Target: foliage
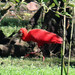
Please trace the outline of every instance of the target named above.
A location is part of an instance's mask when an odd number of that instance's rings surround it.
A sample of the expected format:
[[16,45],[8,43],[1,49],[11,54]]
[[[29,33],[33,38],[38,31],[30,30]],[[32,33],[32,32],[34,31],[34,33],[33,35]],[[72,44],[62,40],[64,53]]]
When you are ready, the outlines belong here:
[[[22,20],[14,18],[9,18],[5,17],[1,22],[0,28],[7,37],[10,36],[15,30],[17,32],[20,28],[25,27],[27,27],[29,22],[29,20]],[[38,25],[34,28],[40,28],[41,26],[40,20],[38,20]]]
[[7,37],[10,36],[15,30],[17,32],[20,28],[25,27],[27,26],[25,25],[27,25],[29,21],[27,20],[21,20],[14,18],[4,18],[1,22],[0,28],[4,33]]
[[22,20],[14,18],[9,18],[5,17],[1,22],[1,25],[4,26],[13,26],[11,27],[18,26],[25,26],[30,22],[27,20]]
[[[24,66],[19,68],[19,67],[18,65],[16,69],[16,66],[15,69],[14,69],[9,66],[11,65],[7,66],[9,70],[7,72],[6,66],[5,69],[1,67],[0,67],[2,70],[0,71],[4,73],[5,71],[6,75],[8,72],[9,74],[15,73],[14,70],[16,70],[16,73],[19,74],[20,71],[23,71],[20,73],[25,72],[24,68],[25,69],[27,70],[26,73],[27,73],[27,75],[33,74],[38,75],[42,75],[40,74],[44,75],[48,74],[46,75],[50,74],[48,75],[52,74],[53,74],[53,75],[57,73],[54,72],[56,72],[59,73],[56,75],[60,75],[60,73],[59,72],[59,70],[56,66],[56,68],[52,68],[47,65],[46,67],[42,69],[43,68],[40,69],[39,67],[40,71],[38,73],[38,69],[33,65],[28,66],[28,67],[27,69],[25,65],[25,68]],[[47,3],[50,1],[48,0],[38,0],[39,4],[42,6],[43,6],[44,11],[42,11],[46,13],[50,10],[52,10],[53,11],[54,7],[57,6],[57,8],[62,9],[62,10],[60,13],[59,10],[55,9],[57,10],[54,10],[55,13],[56,11],[56,16],[60,17],[60,15],[64,16],[65,15],[70,18],[72,18],[72,15],[65,11],[64,12],[64,7],[60,7],[60,2],[59,4],[58,0],[52,0],[55,2],[53,3],[49,6],[47,6]],[[19,8],[22,3],[24,4],[28,4],[25,2],[23,1],[25,0],[19,1],[21,0],[10,0],[8,1],[12,2],[13,6],[14,4],[17,12],[18,13],[19,12]],[[18,24],[23,25],[19,19],[18,21],[16,20],[17,21],[13,20],[14,22],[13,24],[12,21],[8,22],[3,22],[2,20],[2,25],[8,25],[13,26],[17,24],[20,25]],[[65,8],[66,6],[65,10],[69,5],[70,8],[74,7],[74,4],[69,4],[71,3],[67,2],[67,0],[61,0],[65,3],[63,4],[66,4]],[[1,5],[2,8],[3,6],[2,10],[6,9],[8,5],[9,6],[12,4],[6,3],[5,5]],[[20,20],[21,19],[22,19],[20,15],[17,14]],[[63,66],[65,70],[64,70],[66,74],[66,67],[64,67],[64,64]],[[72,75],[74,75],[72,73],[74,73],[75,74],[74,72],[70,73]],[[6,26],[5,28],[2,30],[5,30]],[[15,28],[14,28],[15,30],[17,29]],[[11,31],[13,31],[12,28]],[[29,72],[27,72],[28,71],[29,69]],[[9,28],[11,28],[10,26]],[[14,75],[16,74],[12,74]],[[51,71],[53,72],[50,72]]]
[[[44,62],[41,61],[41,59],[29,58],[24,59],[22,58],[18,59],[20,58],[11,58],[10,56],[7,58],[0,58],[0,64],[1,62],[0,67],[0,74],[3,75],[60,75],[61,66],[60,68],[60,66],[56,64],[57,65],[54,65],[56,62],[57,64],[60,60],[61,59],[55,58],[54,57],[52,61],[50,58],[46,58],[46,61]],[[74,68],[75,70],[75,68],[70,67],[70,74],[68,75],[74,75],[75,73]],[[50,65],[50,63],[51,61],[52,63],[52,65]],[[54,64],[53,63],[54,61],[55,63]]]
[[[45,13],[47,13],[49,10],[53,10],[53,8],[55,8],[55,4],[59,9],[64,9],[65,8],[60,6],[60,0],[58,1],[58,0],[53,0],[55,2],[50,5],[50,6],[47,6],[47,4],[49,2],[49,0],[38,0],[41,3],[41,6],[43,6],[44,10]],[[58,13],[56,13],[59,18],[60,15],[63,15],[63,16],[65,15],[68,16],[69,18],[72,18],[72,15],[67,12],[64,12],[64,10],[61,11],[60,13],[59,10],[56,9],[54,12],[58,12]],[[68,7],[69,6],[71,8],[71,7],[74,7],[74,4],[67,2],[67,0],[62,0],[63,2],[66,3],[66,7]],[[58,15],[59,15],[59,16]]]

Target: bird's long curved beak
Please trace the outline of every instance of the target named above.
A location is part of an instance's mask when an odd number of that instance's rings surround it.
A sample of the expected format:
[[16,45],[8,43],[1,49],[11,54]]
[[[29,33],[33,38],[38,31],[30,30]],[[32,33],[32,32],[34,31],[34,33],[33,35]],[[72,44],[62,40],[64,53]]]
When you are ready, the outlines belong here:
[[19,38],[19,44],[21,42],[21,38],[22,34],[16,33],[14,37],[13,35],[13,38]]
[[15,38],[19,37],[21,36],[17,33],[12,37]]

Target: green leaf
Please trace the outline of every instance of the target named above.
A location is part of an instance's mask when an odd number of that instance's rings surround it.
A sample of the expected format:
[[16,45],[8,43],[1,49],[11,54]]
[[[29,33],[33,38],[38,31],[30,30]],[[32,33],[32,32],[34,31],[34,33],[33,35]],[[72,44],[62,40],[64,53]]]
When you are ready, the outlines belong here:
[[43,0],[44,2],[48,2],[50,0]]
[[71,14],[67,13],[69,12],[64,12],[64,15],[68,16],[72,18]]
[[21,2],[21,4],[23,4],[27,5],[28,3],[25,2]]
[[7,2],[3,8],[4,9],[5,9],[9,8],[10,4],[8,3]]
[[59,18],[60,18],[60,14],[62,14],[58,11],[54,12],[57,13],[55,15]]
[[55,14],[55,17],[56,15],[59,19],[60,17],[60,15],[59,14]]
[[14,3],[15,4],[16,4],[15,0],[10,0],[10,2]]
[[63,2],[66,2],[66,0],[63,0]]
[[74,7],[74,4],[68,4],[68,6]]
[[21,2],[19,1],[21,0],[16,0],[17,3]]
[[41,2],[41,0],[38,0],[38,2]]
[[28,13],[24,13],[24,16],[30,16],[32,14]]
[[57,6],[59,5],[57,0],[53,0]]
[[16,15],[19,19],[23,20],[20,16],[16,14]]
[[38,0],[38,2],[43,2],[47,3],[49,0]]
[[6,5],[4,4],[6,3],[0,2],[0,3],[0,8]]
[[72,18],[71,14],[70,14],[67,12],[61,12],[60,14],[68,16]]
[[52,7],[51,8],[55,6],[55,3],[53,3],[48,7]]

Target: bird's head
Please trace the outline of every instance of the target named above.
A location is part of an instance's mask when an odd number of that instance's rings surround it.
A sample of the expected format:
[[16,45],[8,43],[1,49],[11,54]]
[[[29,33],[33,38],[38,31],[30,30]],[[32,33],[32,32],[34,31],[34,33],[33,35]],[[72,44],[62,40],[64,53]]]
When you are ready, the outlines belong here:
[[27,34],[27,29],[25,28],[21,28],[18,33],[20,37],[21,37]]
[[17,34],[13,37],[18,37],[23,40],[25,40],[25,38],[27,34],[27,29],[26,28],[22,28],[17,32],[19,33],[15,33]]
[[19,33],[17,33],[13,36],[9,42],[9,44],[10,44],[12,40],[19,37],[20,38],[20,42],[19,40],[20,43],[21,39],[24,40],[25,40],[25,38],[27,35],[27,29],[23,28],[22,28],[17,32]]

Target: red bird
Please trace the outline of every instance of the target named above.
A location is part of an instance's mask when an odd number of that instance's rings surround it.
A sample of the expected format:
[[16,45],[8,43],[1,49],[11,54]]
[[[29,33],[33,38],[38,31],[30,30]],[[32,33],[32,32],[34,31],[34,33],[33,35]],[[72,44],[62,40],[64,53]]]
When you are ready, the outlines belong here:
[[[23,41],[28,41],[26,42],[30,41],[37,42],[38,46],[39,47],[44,45],[45,44],[53,44],[51,43],[58,44],[62,44],[63,43],[63,39],[61,37],[54,33],[46,31],[47,30],[39,29],[33,29],[28,32],[27,33],[27,29],[25,28],[21,28],[18,33]],[[43,60],[44,60],[44,59],[43,58]]]

